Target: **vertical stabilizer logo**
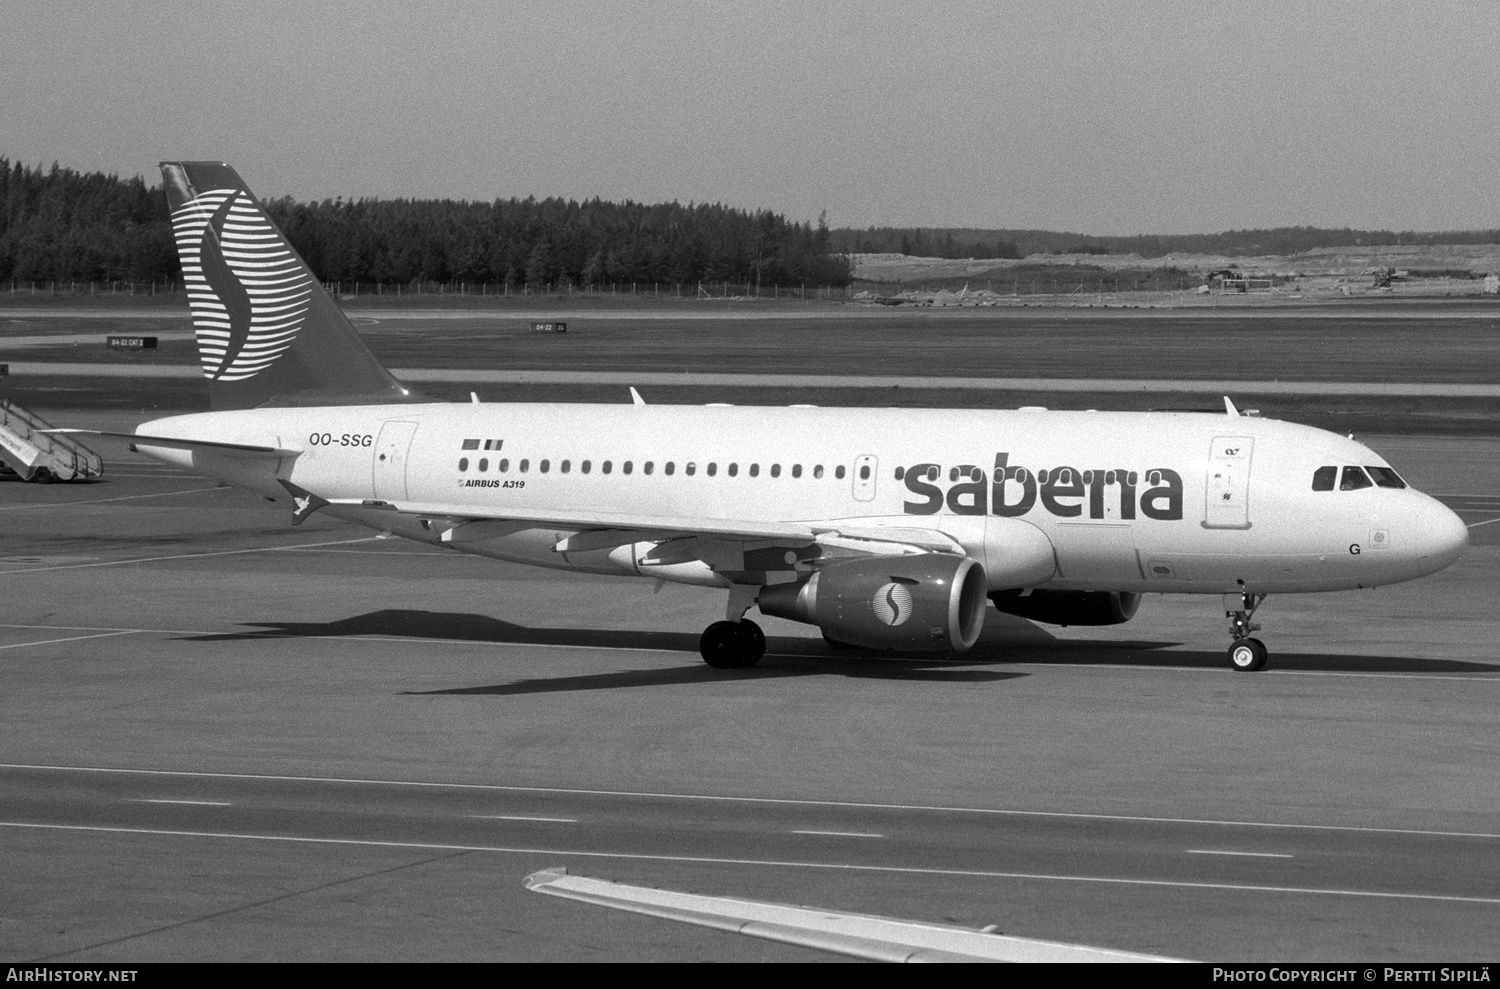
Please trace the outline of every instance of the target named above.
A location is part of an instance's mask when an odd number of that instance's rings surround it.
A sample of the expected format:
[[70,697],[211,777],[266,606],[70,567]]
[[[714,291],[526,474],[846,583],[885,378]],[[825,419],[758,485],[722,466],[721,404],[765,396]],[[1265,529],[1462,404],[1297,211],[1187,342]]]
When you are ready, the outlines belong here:
[[173,213],[172,221],[205,376],[218,382],[248,379],[271,365],[292,344],[307,315],[312,292],[312,280],[268,218],[247,193],[232,189],[217,189],[200,194]]

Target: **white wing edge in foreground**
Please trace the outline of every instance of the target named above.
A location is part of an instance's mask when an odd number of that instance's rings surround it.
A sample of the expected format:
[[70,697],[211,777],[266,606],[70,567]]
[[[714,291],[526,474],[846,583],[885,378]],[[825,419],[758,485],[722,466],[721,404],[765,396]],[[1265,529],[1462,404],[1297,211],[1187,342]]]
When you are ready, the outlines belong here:
[[693,894],[629,885],[568,874],[564,867],[531,873],[524,881],[528,890],[621,910],[878,961],[897,962],[1173,962],[1177,959],[1085,946],[1013,937],[956,927],[779,904]]

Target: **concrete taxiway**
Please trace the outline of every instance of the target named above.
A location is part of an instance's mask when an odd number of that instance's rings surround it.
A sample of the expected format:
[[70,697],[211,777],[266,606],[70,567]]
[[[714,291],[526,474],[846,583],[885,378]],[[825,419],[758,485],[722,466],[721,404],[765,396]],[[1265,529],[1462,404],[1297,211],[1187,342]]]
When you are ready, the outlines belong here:
[[[544,867],[686,891],[998,929],[1008,934],[1206,960],[1487,959],[1500,929],[1500,675],[1492,607],[1500,595],[1500,461],[1495,440],[1375,437],[1368,442],[1465,517],[1474,546],[1458,565],[1428,580],[1360,593],[1274,597],[1261,612],[1273,668],[1251,676],[1228,671],[1218,599],[1150,597],[1133,623],[1106,629],[1047,629],[991,612],[980,646],[954,661],[832,655],[812,628],[766,619],[771,650],[755,670],[716,673],[696,657],[697,634],[723,607],[713,591],[524,569],[387,539],[316,516],[295,530],[278,507],[110,446],[106,482],[42,487],[0,479],[0,677],[0,853],[7,862],[0,953],[11,959],[818,959],[827,955],[526,893],[521,879]],[[52,413],[58,424],[118,428],[120,416]]]

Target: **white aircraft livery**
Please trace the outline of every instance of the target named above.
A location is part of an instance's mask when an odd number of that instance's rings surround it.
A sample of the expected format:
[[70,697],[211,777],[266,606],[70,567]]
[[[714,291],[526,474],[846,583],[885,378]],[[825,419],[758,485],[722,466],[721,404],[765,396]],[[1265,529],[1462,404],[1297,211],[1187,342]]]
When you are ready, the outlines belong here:
[[233,169],[218,162],[163,163],[162,169],[213,412],[158,419],[127,434],[139,451],[288,504],[295,525],[316,511],[434,546],[542,567],[672,581],[727,589],[726,617],[705,628],[700,653],[715,668],[749,667],[763,656],[766,638],[747,611],[813,624],[834,644],[899,651],[962,652],[976,643],[988,606],[1046,624],[1101,625],[1130,621],[1145,593],[1224,595],[1233,639],[1227,657],[1235,670],[1260,670],[1268,657],[1251,618],[1268,594],[1366,588],[1430,575],[1460,558],[1468,531],[1452,510],[1410,487],[1382,458],[1358,442],[1322,430],[1238,413],[1227,398],[1225,414],[659,406],[570,404],[436,403],[403,386],[381,366]]

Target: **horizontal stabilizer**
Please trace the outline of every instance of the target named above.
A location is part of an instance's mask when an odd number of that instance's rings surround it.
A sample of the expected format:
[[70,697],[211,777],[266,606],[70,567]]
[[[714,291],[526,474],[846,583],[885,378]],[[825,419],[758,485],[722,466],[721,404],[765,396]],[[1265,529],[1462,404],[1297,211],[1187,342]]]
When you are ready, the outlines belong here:
[[200,450],[223,453],[291,457],[300,455],[302,451],[271,446],[180,438],[153,436],[144,434],[82,429],[51,429],[42,432],[110,437],[131,441],[132,445],[171,449]]

